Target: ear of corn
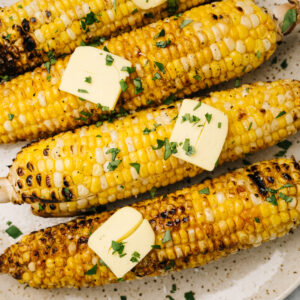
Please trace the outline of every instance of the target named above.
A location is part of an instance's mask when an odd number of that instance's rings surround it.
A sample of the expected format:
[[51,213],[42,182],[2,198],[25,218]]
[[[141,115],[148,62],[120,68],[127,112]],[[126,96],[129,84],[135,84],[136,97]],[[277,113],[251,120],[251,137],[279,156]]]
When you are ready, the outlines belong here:
[[[292,159],[286,159],[282,158],[255,164],[246,168],[237,170],[233,172],[177,192],[133,205],[150,223],[155,233],[156,238],[155,242],[161,249],[154,249],[131,271],[125,275],[124,280],[128,280],[142,277],[165,274],[168,270],[173,271],[202,265],[242,249],[258,246],[263,242],[285,235],[299,224],[300,218],[300,166]],[[95,231],[113,212],[105,212],[97,215],[79,219],[42,230],[23,237],[21,241],[7,249],[0,259],[0,270],[10,274],[21,282],[37,288],[52,288],[70,286],[74,287],[97,286],[119,281],[108,268],[100,263],[100,259],[87,245],[90,233]],[[287,201],[276,194],[276,204],[268,202],[269,193],[268,188],[279,190],[286,196]],[[167,230],[171,233],[171,240],[165,243],[161,243]],[[97,269],[94,275],[85,275],[95,264]],[[198,193],[204,189],[209,191],[204,194]]]
[[[100,127],[94,125],[58,135],[52,138],[42,140],[23,149],[17,156],[10,169],[9,178],[16,192],[15,203],[31,203],[35,214],[47,216],[60,216],[74,214],[94,206],[101,205],[148,191],[155,187],[165,186],[200,173],[202,169],[171,156],[165,160],[165,146],[157,150],[152,149],[157,146],[157,140],[169,140],[181,103],[144,110],[110,123],[106,122]],[[252,153],[277,143],[288,136],[297,132],[300,127],[300,85],[298,81],[283,80],[271,83],[261,83],[246,85],[236,89],[211,93],[209,98],[202,99],[203,102],[223,111],[228,115],[229,123],[229,131],[218,163],[235,160],[248,153]],[[130,164],[137,163],[139,167],[139,172]],[[113,151],[116,155],[113,159]]]
[[[272,55],[276,47],[276,25],[270,16],[251,1],[224,0],[220,2],[195,8],[182,14],[182,17],[175,17],[157,22],[132,32],[124,34],[105,42],[105,47],[114,54],[121,56],[131,61],[136,70],[127,81],[128,89],[122,93],[118,102],[117,111],[122,106],[128,110],[133,110],[151,103],[159,104],[169,97],[177,96],[181,97],[230,79],[241,76],[246,72],[256,68]],[[18,140],[38,138],[96,121],[102,112],[95,104],[87,101],[83,102],[77,97],[59,90],[62,74],[68,62],[69,57],[57,61],[51,68],[50,73],[43,67],[27,73],[0,86],[0,94],[3,99],[0,104],[0,110],[4,112],[0,118],[0,142],[6,143]],[[163,37],[155,38],[163,29],[165,33]],[[162,79],[152,80],[157,72]],[[141,86],[135,86],[140,79]]]
[[[93,42],[100,37],[108,37],[113,36],[125,31],[128,31],[168,16],[168,12],[167,3],[146,11],[137,8],[133,2],[129,0],[109,1],[100,0],[94,1],[70,1],[56,0],[55,2],[43,0],[42,1],[24,0],[16,3],[9,7],[1,9],[0,14],[0,27],[1,31],[0,48],[0,74],[14,74],[23,72],[40,64],[50,59],[53,55],[58,57],[64,54],[69,54],[78,46],[83,42]],[[177,12],[181,12],[189,8],[196,6],[205,2],[205,0],[179,0]]]

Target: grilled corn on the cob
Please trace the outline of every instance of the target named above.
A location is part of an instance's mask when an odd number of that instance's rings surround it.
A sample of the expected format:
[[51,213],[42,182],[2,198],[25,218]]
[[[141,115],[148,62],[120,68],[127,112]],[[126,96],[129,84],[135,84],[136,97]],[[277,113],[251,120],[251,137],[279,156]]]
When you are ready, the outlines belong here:
[[[151,148],[157,145],[157,140],[169,140],[181,102],[174,105],[148,109],[115,121],[112,123],[106,122],[100,127],[94,125],[58,135],[52,138],[42,140],[23,149],[17,156],[10,169],[9,176],[10,183],[14,189],[12,201],[19,204],[26,202],[31,204],[35,214],[47,216],[59,216],[75,214],[85,209],[149,191],[153,187],[165,186],[178,181],[186,177],[192,177],[200,173],[202,169],[171,156],[165,161],[164,157],[165,147],[157,150]],[[288,136],[295,133],[300,127],[300,82],[287,80],[270,83],[259,83],[251,85],[245,85],[239,88],[231,90],[211,93],[209,98],[202,99],[203,102],[223,111],[228,115],[229,123],[229,129],[226,141],[219,159],[219,163],[235,160],[251,152],[255,152],[277,143]],[[139,174],[131,164],[131,163],[139,164]]]
[[[239,250],[259,245],[263,242],[285,235],[299,224],[300,218],[300,166],[292,159],[278,159],[255,164],[233,172],[177,192],[133,205],[150,223],[155,233],[155,242],[161,249],[154,249],[132,270],[124,276],[124,281],[142,277],[165,274],[169,270],[179,270],[199,266],[233,253]],[[65,224],[47,228],[23,237],[21,241],[7,249],[0,259],[0,271],[10,274],[21,282],[37,288],[52,288],[70,286],[74,287],[97,286],[119,281],[108,268],[101,264],[98,257],[87,245],[90,233],[94,231],[110,216],[112,212],[106,212],[85,218],[80,218]],[[163,244],[162,240],[167,230],[170,230],[171,240]],[[85,275],[95,264],[97,269],[94,275]],[[274,200],[270,203],[270,194],[268,188],[273,189]],[[204,189],[209,190],[205,195],[198,192]],[[275,192],[280,189],[280,196]]]
[[[0,9],[0,28],[1,32],[0,45],[0,75],[21,73],[42,63],[49,60],[53,56],[59,56],[70,53],[83,42],[94,42],[95,38],[104,37],[109,37],[144,25],[162,18],[167,17],[170,10],[166,3],[155,8],[145,11],[137,8],[133,1],[129,0],[107,1],[102,0],[86,1],[69,1],[57,0],[54,2],[45,0],[41,1],[29,0],[24,0],[16,3],[9,7]],[[181,12],[189,8],[196,6],[205,2],[205,0],[179,0],[178,9],[174,12]]]
[[[136,69],[127,80],[128,89],[122,93],[118,102],[117,111],[122,105],[126,110],[131,110],[154,103],[159,104],[169,97],[175,95],[180,97],[232,78],[238,77],[256,68],[272,55],[276,47],[277,35],[276,23],[265,11],[257,6],[250,0],[224,0],[224,1],[198,7],[184,13],[179,17],[167,19],[152,24],[132,32],[123,34],[106,42],[100,48],[105,47],[114,54],[121,56],[129,60]],[[50,75],[44,67],[36,69],[0,86],[0,94],[2,98],[0,105],[0,111],[5,112],[0,115],[0,142],[5,143],[26,139],[33,139],[70,129],[97,120],[101,111],[96,104],[86,101],[82,101],[77,97],[59,90],[62,74],[70,57],[58,60],[56,64],[51,66]],[[161,79],[153,80],[156,72]],[[161,32],[165,34],[155,39]]]

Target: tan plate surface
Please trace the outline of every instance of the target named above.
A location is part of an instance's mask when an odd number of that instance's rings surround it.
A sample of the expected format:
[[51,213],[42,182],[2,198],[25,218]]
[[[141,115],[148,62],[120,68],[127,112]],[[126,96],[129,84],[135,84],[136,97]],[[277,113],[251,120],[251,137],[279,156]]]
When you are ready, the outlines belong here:
[[[13,279],[6,275],[0,275],[0,299],[10,300],[45,299],[68,300],[91,299],[120,299],[120,295],[126,295],[128,299],[165,299],[168,294],[177,299],[184,299],[184,293],[191,290],[195,292],[195,298],[203,300],[246,300],[255,299],[276,300],[283,299],[295,288],[300,284],[300,230],[296,230],[295,233],[281,239],[267,243],[258,248],[242,251],[225,259],[215,262],[204,267],[172,274],[164,277],[147,279],[126,283],[126,282],[98,288],[77,290],[73,289],[64,289],[49,291],[26,288]],[[283,78],[291,78],[300,80],[299,66],[300,62],[300,28],[299,28],[281,44],[275,55],[278,59],[277,64],[271,65],[272,58],[259,69],[243,78],[241,83],[247,83],[259,80],[271,80]],[[8,246],[15,241],[3,232],[7,227],[6,222],[11,221],[25,233],[65,221],[67,219],[44,219],[32,216],[28,206],[15,206],[9,204],[1,205],[0,216],[0,254]],[[23,144],[0,146],[0,176],[7,175],[6,165],[10,164],[13,157]],[[256,155],[250,156],[249,161],[254,162],[271,158],[280,148],[274,147]],[[290,139],[294,144],[289,150],[288,155],[294,155],[299,161],[300,157],[300,133]],[[242,161],[233,164],[229,164],[218,169],[212,176],[226,172],[228,168],[242,166]],[[161,191],[163,192],[191,184],[186,181]],[[275,2],[271,0],[257,2],[266,7],[272,7]],[[287,59],[288,67],[284,70],[279,66],[284,59]],[[170,290],[173,283],[177,285],[176,293],[170,294]],[[224,85],[217,88],[233,87],[235,82],[230,82]],[[197,182],[209,174],[205,174],[190,181]],[[14,0],[0,1],[0,6],[10,3]],[[279,3],[285,1],[275,1]]]

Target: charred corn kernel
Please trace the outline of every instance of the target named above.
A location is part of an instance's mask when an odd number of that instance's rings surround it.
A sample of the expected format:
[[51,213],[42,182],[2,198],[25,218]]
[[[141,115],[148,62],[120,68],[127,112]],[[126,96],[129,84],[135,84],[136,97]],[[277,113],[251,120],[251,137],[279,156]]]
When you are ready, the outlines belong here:
[[[283,185],[282,174],[289,178],[288,182],[296,187],[288,191],[291,197],[297,197],[300,181],[300,167],[294,159],[281,158],[258,163],[235,171],[165,196],[137,203],[131,206],[136,209],[150,222],[155,234],[155,244],[161,245],[161,249],[154,249],[132,270],[124,276],[124,280],[139,278],[148,275],[155,276],[175,268],[179,270],[202,265],[242,249],[260,245],[261,243],[284,235],[299,225],[300,221],[299,209],[292,208],[280,204],[280,208],[266,201],[265,188],[278,189]],[[0,272],[9,273],[23,283],[36,288],[56,288],[68,286],[72,286],[77,288],[85,286],[97,286],[119,281],[108,268],[99,263],[100,259],[88,246],[86,242],[90,232],[95,230],[116,211],[112,211],[73,220],[68,223],[50,227],[23,237],[21,241],[7,249],[0,257]],[[199,222],[195,215],[205,215],[207,209],[213,210],[222,207],[233,207],[226,216],[219,215],[218,221],[206,220]],[[98,265],[95,274],[85,275],[94,265]],[[257,183],[256,177],[257,173],[266,186],[262,191],[261,183]],[[48,239],[52,241],[50,246],[58,250],[54,253],[48,250]],[[204,188],[209,188],[209,196],[198,193]],[[256,203],[249,201],[249,196],[258,194]],[[172,240],[162,242],[168,230]],[[32,255],[24,261],[23,254],[25,250]],[[265,210],[269,210],[269,215],[265,216],[260,213]],[[206,202],[207,196],[214,198]],[[248,202],[249,207],[240,204]],[[272,174],[272,184],[268,180]],[[41,242],[42,236],[46,240]],[[219,191],[223,193],[222,198]],[[280,199],[278,204],[284,200]]]
[[[9,38],[0,39],[0,55],[1,59],[0,68],[0,75],[7,74],[15,74],[23,72],[49,60],[52,53],[58,57],[65,53],[68,54],[74,50],[82,41],[87,42],[91,42],[100,37],[109,37],[128,30],[128,26],[133,29],[168,16],[167,3],[162,4],[158,7],[148,10],[147,13],[153,14],[153,18],[147,18],[144,11],[137,8],[132,1],[127,0],[121,3],[118,0],[116,10],[112,13],[116,16],[110,17],[112,10],[111,5],[102,0],[97,5],[92,1],[86,1],[86,3],[78,5],[76,2],[69,2],[66,8],[66,1],[62,0],[55,1],[55,6],[50,2],[44,3],[32,1],[20,1],[9,7],[2,8],[0,14],[2,35]],[[198,5],[209,1],[207,0],[180,0],[178,4],[178,13]],[[92,25],[88,25],[86,21],[88,15],[90,20],[95,19]],[[269,22],[270,27],[273,22]]]
[[[275,51],[277,41],[270,41],[269,36],[276,33],[276,29],[266,25],[273,22],[271,16],[265,15],[265,21],[250,30],[259,29],[259,37],[253,38],[246,26],[235,23],[243,17],[248,20],[251,15],[258,17],[263,11],[253,3],[248,1],[226,0],[215,4],[197,7],[185,12],[180,18],[170,18],[108,40],[98,48],[107,47],[111,53],[121,56],[130,61],[136,70],[127,80],[128,89],[121,94],[116,110],[120,111],[120,103],[124,103],[124,108],[128,110],[134,110],[151,102],[159,104],[173,94],[178,97],[182,97],[214,84],[234,78],[239,77],[257,67],[262,63]],[[6,117],[0,120],[1,142],[13,142],[20,139],[33,139],[74,128],[80,125],[98,121],[99,115],[105,118],[102,111],[93,103],[82,101],[77,97],[59,90],[62,75],[70,57],[57,60],[51,67],[50,73],[43,67],[27,73],[0,86],[0,94],[1,98],[0,109],[6,112]],[[251,14],[246,10],[238,10],[239,2],[244,2],[251,7]],[[68,26],[69,34],[72,27],[72,33],[76,36],[79,27],[78,22]],[[181,0],[181,4],[189,7],[204,0],[188,1]],[[133,82],[137,77],[141,80],[142,88],[138,92]],[[194,21],[181,29],[180,25],[185,18]],[[229,17],[216,19],[213,17],[215,11]],[[153,37],[164,28],[165,36],[158,39]],[[16,122],[20,117],[21,107],[25,110],[22,114],[26,122]],[[100,22],[92,25],[102,26],[105,13],[101,15]],[[151,80],[156,72],[160,73],[161,79]],[[141,143],[144,139],[137,139],[132,142],[134,146]],[[161,63],[164,67],[164,71],[159,70],[155,62]],[[13,122],[7,119],[8,114],[15,114]],[[51,35],[52,31],[48,30],[48,23],[44,23],[45,31]],[[66,32],[65,43],[69,44],[70,37]],[[33,114],[32,110],[32,101],[36,107]],[[130,17],[136,18],[140,12]],[[159,7],[155,14],[159,16]],[[225,28],[224,32],[216,28]],[[194,79],[197,73],[200,79]],[[60,39],[59,34],[54,37]],[[126,5],[132,2],[126,1]],[[164,47],[160,49],[157,45]],[[33,58],[31,64],[35,63]]]
[[[50,139],[40,141],[23,149],[17,156],[10,169],[9,177],[12,183],[18,183],[13,186],[16,193],[14,203],[42,203],[45,199],[42,211],[37,204],[32,207],[34,213],[41,215],[61,215],[74,214],[99,204],[103,204],[142,193],[158,187],[170,184],[189,176],[190,178],[203,171],[195,166],[179,160],[173,156],[164,160],[165,145],[161,149],[153,150],[157,143],[157,139],[165,140],[170,138],[181,103],[175,105],[143,110],[110,123],[105,121],[102,126],[98,127],[94,125],[58,135]],[[300,112],[299,96],[300,92],[300,83],[296,81],[282,80],[277,82],[246,85],[232,90],[211,93],[210,97],[201,100],[205,103],[211,105],[227,114],[229,121],[229,131],[223,150],[219,159],[219,164],[237,159],[250,152],[254,152],[258,150],[277,143],[299,129],[300,125],[296,118]],[[222,204],[224,197],[220,189],[217,199],[218,203],[223,205],[213,210],[209,209],[205,210],[205,215],[196,215],[197,220],[215,222],[230,214],[239,213],[245,209],[249,209],[252,202],[257,203],[259,198],[252,195],[249,202],[238,201],[234,204],[230,203]],[[271,126],[277,115],[266,116],[264,108],[268,104],[271,111],[284,111],[292,116],[292,123],[281,128]],[[273,214],[277,214],[277,206],[271,211],[269,206],[260,205],[261,216],[268,217]],[[251,113],[247,111],[248,99],[260,99],[255,105],[251,105]],[[217,205],[215,197],[207,196],[206,202],[213,206]],[[270,106],[269,101],[280,96],[283,100]],[[279,211],[284,211],[286,204],[279,201]],[[206,203],[198,203],[196,198],[192,200],[200,207],[206,207]],[[144,145],[142,141],[144,136],[149,138],[149,144]],[[243,226],[242,220],[235,220],[237,226]],[[107,153],[116,151],[115,161],[112,161],[112,153]],[[255,133],[260,129],[260,143]],[[249,130],[250,122],[253,122],[253,129]],[[278,130],[284,130],[282,135],[277,134]],[[228,188],[235,188],[233,181]],[[255,120],[261,118],[261,124]],[[116,161],[121,162],[117,165],[113,166]],[[137,169],[130,164],[136,164]],[[291,187],[288,192],[294,192]],[[60,203],[67,203],[61,207]],[[154,124],[159,125],[156,129]]]

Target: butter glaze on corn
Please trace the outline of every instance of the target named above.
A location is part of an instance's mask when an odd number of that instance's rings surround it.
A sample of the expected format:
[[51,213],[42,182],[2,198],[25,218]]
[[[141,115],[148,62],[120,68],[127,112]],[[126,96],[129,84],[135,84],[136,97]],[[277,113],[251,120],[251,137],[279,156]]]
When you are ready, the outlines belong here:
[[[124,0],[120,0],[116,1],[116,10],[112,1],[96,0],[92,1],[66,0],[68,1],[56,0],[55,2],[47,0],[24,0],[16,3],[9,7],[0,9],[0,28],[1,32],[0,45],[0,74],[17,74],[33,68],[45,61],[49,60],[48,52],[53,51],[56,56],[73,52],[76,47],[80,45],[82,41],[86,42],[93,41],[93,38],[114,36],[122,32],[131,30],[157,20],[168,16],[167,3],[146,11],[138,9],[132,1]],[[208,1],[202,0],[179,0],[178,13]],[[87,26],[88,32],[81,28],[81,19],[86,17],[92,11],[99,21]],[[152,19],[146,16],[153,13]]]
[[[135,31],[121,35],[106,42],[105,45],[112,53],[128,59],[137,70],[127,79],[128,89],[122,93],[118,102],[117,110],[122,106],[128,110],[134,110],[139,107],[149,105],[149,101],[156,104],[161,103],[172,94],[181,97],[213,85],[242,75],[256,68],[272,55],[276,47],[276,25],[272,18],[262,9],[258,7],[251,1],[226,0],[212,4],[198,7],[186,12],[179,18],[171,18],[151,24]],[[46,69],[42,67],[27,73],[0,86],[0,94],[3,99],[0,104],[0,110],[6,112],[0,118],[0,141],[4,143],[13,142],[17,140],[33,139],[74,128],[97,120],[101,110],[94,104],[87,101],[83,102],[77,97],[58,90],[64,69],[68,63],[69,57],[58,60],[56,64],[51,66],[50,79]],[[141,79],[143,90],[140,94],[136,94],[133,80],[137,77]],[[157,48],[156,43],[171,40],[170,45],[165,48]],[[78,120],[82,112],[92,114],[86,121]],[[159,70],[154,61],[163,63],[165,71],[165,75]],[[153,37],[164,28],[166,36],[155,39]],[[183,20],[194,20],[183,28],[179,27]],[[161,73],[161,80],[151,80],[156,72]],[[13,120],[9,120],[9,115],[14,115]]]
[[[173,105],[147,109],[117,120],[112,123],[106,122],[100,127],[93,125],[58,135],[52,138],[42,140],[23,149],[17,156],[10,169],[9,178],[15,192],[14,202],[20,204],[24,202],[31,203],[34,214],[48,216],[60,216],[74,214],[94,206],[101,205],[148,191],[154,187],[164,186],[201,173],[202,169],[171,156],[168,160],[164,160],[164,148],[153,150],[152,146],[157,146],[157,139],[164,140],[170,137],[181,102]],[[277,143],[281,140],[297,132],[300,127],[300,81],[282,80],[271,83],[260,83],[247,85],[231,90],[211,93],[209,97],[201,100],[228,114],[229,123],[229,131],[218,164],[228,161],[232,161]],[[112,158],[111,154],[105,154],[111,148],[121,149],[116,158],[123,161],[114,171],[109,171],[107,167]],[[143,134],[144,128],[153,129],[155,124],[162,124],[148,135]],[[140,163],[139,175],[129,163]],[[278,118],[276,117],[283,111],[287,113]]]
[[[255,164],[194,186],[170,194],[165,197],[161,197],[131,205],[142,213],[143,217],[149,221],[155,233],[156,239],[155,243],[162,249],[154,249],[131,271],[124,276],[124,280],[130,280],[147,276],[155,276],[167,273],[166,268],[176,271],[203,265],[237,251],[259,245],[264,242],[283,236],[298,225],[300,220],[300,169],[295,160],[282,158]],[[77,219],[67,223],[47,228],[23,237],[21,241],[7,249],[0,259],[0,271],[10,274],[21,282],[35,288],[48,288],[97,286],[119,281],[108,268],[99,263],[99,258],[87,245],[89,234],[97,229],[113,212],[105,212],[93,216]],[[278,189],[287,183],[294,186],[280,190],[293,200],[288,203],[278,197],[278,207],[266,201],[268,194],[266,188]],[[162,240],[167,230],[171,232],[172,240],[163,244]],[[98,265],[96,275],[85,275],[95,264]],[[209,195],[198,194],[204,188],[209,188]]]

